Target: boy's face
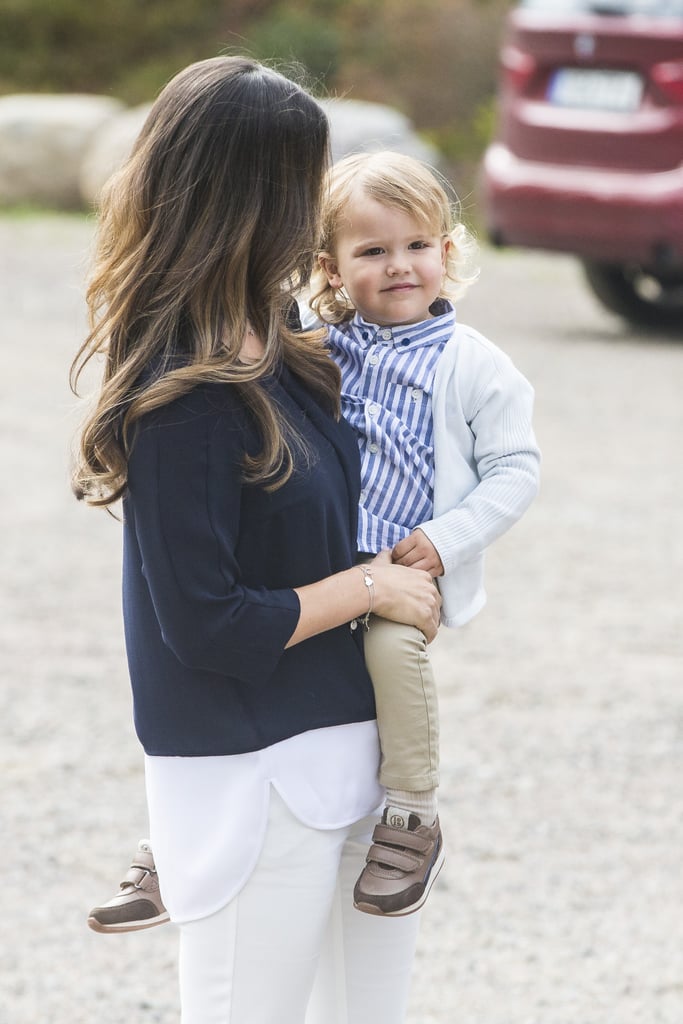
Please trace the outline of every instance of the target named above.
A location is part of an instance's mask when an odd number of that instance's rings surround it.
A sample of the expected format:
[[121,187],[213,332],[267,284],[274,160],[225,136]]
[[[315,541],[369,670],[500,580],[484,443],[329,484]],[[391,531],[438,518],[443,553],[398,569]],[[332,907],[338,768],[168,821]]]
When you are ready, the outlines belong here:
[[430,318],[429,308],[440,292],[449,240],[433,233],[423,222],[396,208],[382,204],[357,190],[347,206],[344,219],[337,234],[335,254],[320,254],[319,260],[331,286],[336,289],[343,287],[352,303],[363,318],[369,322],[384,326],[416,323]]

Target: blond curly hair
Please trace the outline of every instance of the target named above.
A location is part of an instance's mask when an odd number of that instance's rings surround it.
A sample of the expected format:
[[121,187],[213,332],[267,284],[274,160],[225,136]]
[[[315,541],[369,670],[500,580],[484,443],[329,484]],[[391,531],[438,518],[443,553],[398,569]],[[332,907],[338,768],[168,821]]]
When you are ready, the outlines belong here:
[[[475,238],[460,219],[459,203],[449,198],[448,185],[434,169],[412,157],[391,150],[367,153],[353,154],[336,163],[328,173],[328,186],[323,203],[321,229],[320,255],[334,258],[336,239],[349,202],[354,192],[360,189],[370,198],[384,205],[397,209],[426,224],[432,232],[451,241],[446,257],[440,297],[454,302],[477,279],[479,271],[472,265],[477,249]],[[351,319],[356,311],[345,291],[331,286],[320,264],[314,268],[311,278],[309,305],[323,323],[337,324]]]

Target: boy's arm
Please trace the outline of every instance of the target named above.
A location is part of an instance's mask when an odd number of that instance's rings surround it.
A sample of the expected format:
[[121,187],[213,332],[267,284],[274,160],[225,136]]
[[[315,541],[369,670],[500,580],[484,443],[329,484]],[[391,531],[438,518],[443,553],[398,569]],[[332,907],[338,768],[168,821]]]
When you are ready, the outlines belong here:
[[[528,508],[538,492],[540,455],[532,427],[533,388],[512,364],[505,362],[487,383],[474,404],[474,412],[469,424],[474,440],[473,454],[480,482],[458,505],[419,527],[439,556],[445,573],[450,572],[460,563],[476,556],[511,527]],[[448,470],[448,453],[440,450],[437,457],[443,473],[443,459]]]

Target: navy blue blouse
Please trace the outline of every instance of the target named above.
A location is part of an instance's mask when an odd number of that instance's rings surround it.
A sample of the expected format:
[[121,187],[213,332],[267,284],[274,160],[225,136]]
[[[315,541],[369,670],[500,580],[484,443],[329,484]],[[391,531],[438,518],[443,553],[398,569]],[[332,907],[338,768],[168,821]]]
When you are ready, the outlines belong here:
[[242,456],[259,448],[258,434],[234,387],[227,385],[201,385],[180,399],[144,417],[130,457],[128,489],[124,504],[123,609],[136,731],[147,754],[192,756],[234,754],[257,750],[307,730],[374,719],[375,711],[371,684],[365,668],[360,637],[345,624],[284,650],[299,618],[300,605],[294,589],[350,567],[354,563],[359,487],[359,457],[355,435],[345,422],[328,416],[290,372],[285,369],[268,383],[273,397],[302,436],[310,453],[308,464],[299,456],[293,476],[274,493],[242,481]]

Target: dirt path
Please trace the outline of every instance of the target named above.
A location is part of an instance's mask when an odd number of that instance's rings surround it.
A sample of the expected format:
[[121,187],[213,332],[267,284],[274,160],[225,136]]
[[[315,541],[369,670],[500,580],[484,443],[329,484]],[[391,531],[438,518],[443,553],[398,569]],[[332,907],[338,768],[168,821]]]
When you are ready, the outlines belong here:
[[[442,818],[448,846],[447,864],[425,914],[409,1024],[682,1024],[683,1020],[683,584],[681,439],[683,435],[683,342],[630,336],[585,293],[573,261],[543,255],[486,253],[481,281],[461,306],[459,315],[506,348],[537,388],[537,430],[544,454],[543,493],[526,519],[489,554],[489,607],[463,632],[441,636],[433,652],[441,683],[443,727]],[[171,927],[120,937],[97,936],[84,926],[87,909],[110,892],[146,827],[141,755],[132,731],[119,610],[119,526],[107,516],[78,507],[67,490],[65,451],[76,420],[66,382],[67,365],[85,328],[81,280],[92,227],[82,219],[0,219],[0,512],[3,541],[0,619],[2,748],[3,913],[0,928],[0,1024],[176,1024],[175,935]]]

